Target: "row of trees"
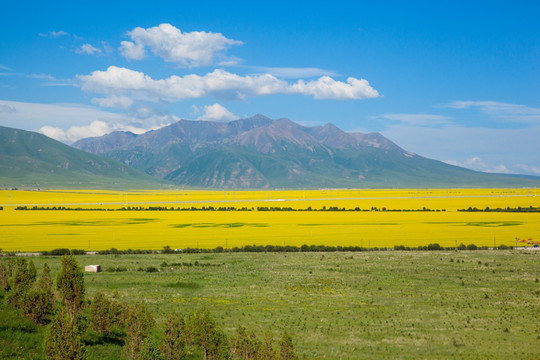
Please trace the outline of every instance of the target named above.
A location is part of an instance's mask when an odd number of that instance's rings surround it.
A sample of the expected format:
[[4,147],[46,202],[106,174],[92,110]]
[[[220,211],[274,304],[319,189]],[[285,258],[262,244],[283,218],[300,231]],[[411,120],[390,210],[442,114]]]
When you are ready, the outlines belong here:
[[[364,212],[377,211],[388,212],[445,212],[447,209],[431,209],[424,207],[420,209],[392,209],[372,207],[369,209],[363,209],[359,207],[349,208],[333,206],[329,207],[324,206],[319,209],[315,209],[310,206],[304,209],[297,209],[290,207],[270,207],[262,206],[255,208],[250,208],[244,207],[240,208],[232,207],[222,207],[204,206],[200,208],[194,207],[176,207],[156,206],[144,207],[130,206],[117,209],[105,208],[89,208],[58,206],[47,207],[41,206],[17,206],[14,210],[54,210],[77,211],[255,211],[266,212],[270,211],[274,212],[295,211],[306,211],[341,212],[347,211]],[[460,211],[473,211],[471,207],[469,210],[457,210]],[[474,211],[477,211],[475,207]]]
[[466,209],[458,209],[459,212],[516,212],[523,213],[521,212],[529,213],[533,213],[540,212],[540,207],[535,207],[531,206],[527,207],[520,207],[520,206],[516,208],[509,207],[503,208],[493,208],[487,207],[483,209],[479,209],[475,207],[470,207]]
[[[486,246],[478,246],[471,244],[466,245],[462,243],[458,246],[445,247],[435,243],[425,246],[411,247],[403,245],[396,245],[392,248],[384,247],[341,246],[315,245],[309,245],[305,244],[301,246],[287,245],[247,245],[239,247],[234,247],[226,249],[221,246],[212,249],[204,248],[195,248],[173,249],[167,245],[161,250],[121,250],[114,248],[98,251],[98,254],[103,255],[142,254],[155,254],[159,253],[166,254],[193,253],[212,253],[235,252],[351,252],[374,251],[405,250],[409,251],[438,250],[476,250],[480,249],[485,250],[490,248]],[[80,249],[74,249],[60,248],[41,252],[42,255],[52,256],[71,255],[85,255],[87,251]],[[500,245],[496,249],[504,250],[513,248],[512,246]]]
[[114,339],[122,345],[125,359],[155,359],[170,360],[191,359],[294,360],[299,358],[295,353],[291,337],[285,332],[276,347],[272,334],[268,331],[261,340],[253,333],[240,325],[230,339],[208,311],[203,309],[186,316],[179,314],[169,314],[164,325],[165,330],[162,336],[158,336],[157,326],[154,315],[142,301],[132,304],[121,302],[114,295],[110,297],[98,292],[91,301],[86,299],[84,280],[84,275],[80,266],[73,256],[67,255],[62,258],[62,267],[56,278],[56,285],[54,290],[49,266],[44,264],[41,276],[37,279],[34,262],[25,258],[11,259],[5,265],[0,263],[0,285],[7,295],[5,300],[9,306],[21,310],[23,314],[38,324],[44,324],[47,318],[53,317],[45,344],[45,351],[48,359],[88,359],[88,352],[85,345],[85,334],[92,332],[102,339]]

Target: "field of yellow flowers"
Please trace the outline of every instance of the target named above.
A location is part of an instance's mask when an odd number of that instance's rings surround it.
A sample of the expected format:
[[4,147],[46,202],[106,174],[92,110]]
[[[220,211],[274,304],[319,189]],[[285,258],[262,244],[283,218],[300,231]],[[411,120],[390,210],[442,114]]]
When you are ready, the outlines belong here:
[[[480,246],[529,246],[540,240],[540,212],[465,212],[460,209],[497,209],[540,208],[540,198],[534,189],[469,189],[341,190],[326,189],[322,190],[201,191],[197,190],[155,191],[126,191],[66,190],[34,191],[0,190],[0,247],[4,251],[29,252],[62,248],[91,250],[118,249],[160,249],[167,245],[174,249],[193,248],[238,247],[246,245],[311,245],[381,247],[407,246],[412,247],[437,243],[444,247],[453,247],[462,243]],[[27,210],[35,207],[39,210]]]

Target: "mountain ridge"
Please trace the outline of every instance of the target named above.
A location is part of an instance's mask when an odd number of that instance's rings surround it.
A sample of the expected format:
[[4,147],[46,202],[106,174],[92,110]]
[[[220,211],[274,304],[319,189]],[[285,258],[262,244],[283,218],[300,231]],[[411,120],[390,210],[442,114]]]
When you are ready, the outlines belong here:
[[120,162],[152,175],[184,186],[222,188],[237,188],[368,187],[432,187],[529,186],[540,184],[540,178],[480,173],[426,158],[403,149],[379,133],[348,133],[330,123],[320,126],[306,127],[285,118],[274,120],[259,114],[252,117],[228,122],[182,120],[159,129],[132,137],[128,135],[110,134],[97,138],[81,140],[71,145]]

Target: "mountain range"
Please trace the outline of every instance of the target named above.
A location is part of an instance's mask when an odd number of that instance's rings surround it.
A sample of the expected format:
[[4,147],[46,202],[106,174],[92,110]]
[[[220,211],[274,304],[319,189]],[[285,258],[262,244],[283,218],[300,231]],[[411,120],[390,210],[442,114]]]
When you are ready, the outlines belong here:
[[540,186],[540,178],[529,176],[490,174],[470,170],[429,159],[405,150],[377,132],[368,134],[344,132],[332,124],[310,127],[303,126],[286,119],[273,120],[262,115],[229,122],[218,122],[181,120],[165,127],[138,135],[128,132],[117,131],[103,136],[79,140],[71,146],[129,166],[147,174],[182,186],[241,189],[246,188],[290,188],[397,187],[401,188],[436,187]]

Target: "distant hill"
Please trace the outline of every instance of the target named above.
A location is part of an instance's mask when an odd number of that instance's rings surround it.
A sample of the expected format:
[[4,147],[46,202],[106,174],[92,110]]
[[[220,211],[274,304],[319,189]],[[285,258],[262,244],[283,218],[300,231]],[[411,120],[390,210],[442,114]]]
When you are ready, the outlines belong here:
[[143,173],[124,164],[76,149],[38,133],[0,126],[0,188],[10,187],[75,188],[150,188],[161,187],[165,182]]
[[76,142],[73,146],[126,164],[153,176],[186,186],[221,188],[278,188],[373,187],[377,188],[392,187],[404,188],[433,187],[480,187],[539,186],[539,177],[490,174],[469,170],[426,158],[405,150],[378,133],[347,133],[332,125],[305,127],[286,119],[273,120],[261,115],[256,116],[226,123],[219,122],[182,120],[165,127],[139,135],[125,132],[115,132],[100,137],[84,139]]

